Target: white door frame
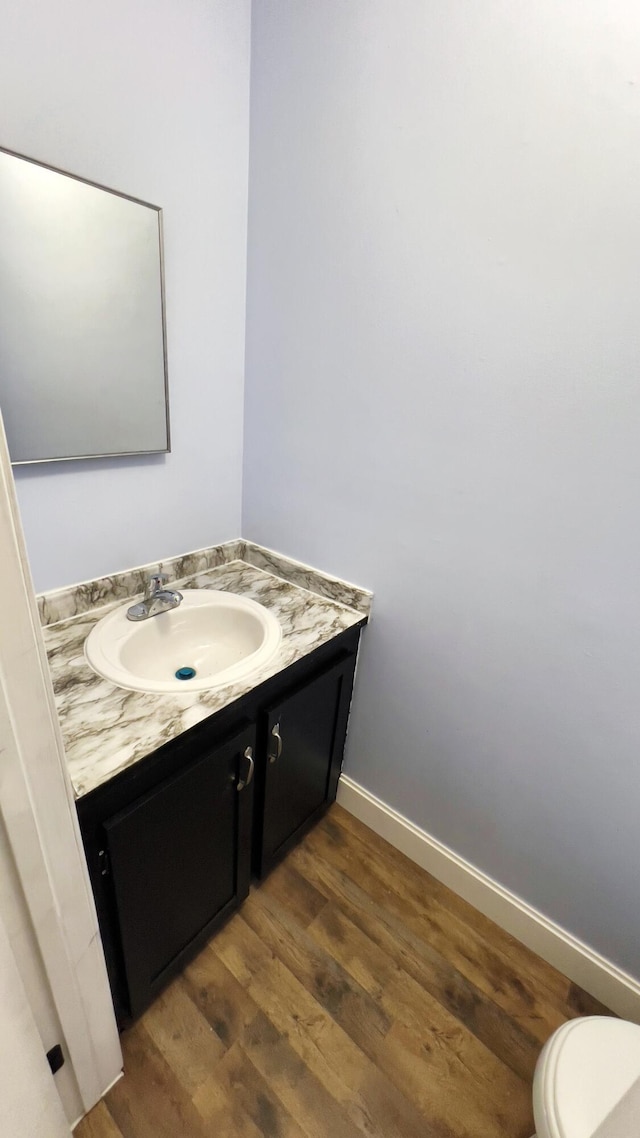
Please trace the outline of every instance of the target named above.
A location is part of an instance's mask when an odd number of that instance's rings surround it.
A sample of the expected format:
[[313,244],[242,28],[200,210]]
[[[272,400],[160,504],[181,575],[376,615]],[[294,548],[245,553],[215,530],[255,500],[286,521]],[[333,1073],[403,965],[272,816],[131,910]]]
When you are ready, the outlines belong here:
[[10,461],[0,417],[0,622],[0,808],[64,1038],[61,1042],[71,1064],[85,1112],[94,1105],[121,1073],[122,1058],[94,905],[63,746],[18,509]]
[[7,931],[0,914],[0,1004],[2,1011],[0,1034],[0,1097],[4,1132],[12,1134],[12,1138],[70,1138],[70,1130],[44,1055],[38,1029],[28,1001]]

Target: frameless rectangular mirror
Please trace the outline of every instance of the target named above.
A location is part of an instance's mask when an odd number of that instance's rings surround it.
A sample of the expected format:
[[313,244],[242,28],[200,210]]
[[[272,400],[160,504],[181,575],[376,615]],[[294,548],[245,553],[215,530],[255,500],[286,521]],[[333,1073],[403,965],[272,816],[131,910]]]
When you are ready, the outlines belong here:
[[97,457],[169,451],[169,438],[161,217],[161,209],[61,172],[0,148],[0,402],[13,464],[76,458]]

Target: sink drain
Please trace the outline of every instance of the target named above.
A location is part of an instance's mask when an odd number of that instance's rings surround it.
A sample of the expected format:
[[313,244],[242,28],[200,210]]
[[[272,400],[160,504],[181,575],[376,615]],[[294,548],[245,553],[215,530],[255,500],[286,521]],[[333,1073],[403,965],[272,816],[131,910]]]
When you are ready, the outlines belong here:
[[188,680],[193,679],[196,675],[196,670],[192,667],[189,666],[179,667],[175,673],[175,677],[180,680]]

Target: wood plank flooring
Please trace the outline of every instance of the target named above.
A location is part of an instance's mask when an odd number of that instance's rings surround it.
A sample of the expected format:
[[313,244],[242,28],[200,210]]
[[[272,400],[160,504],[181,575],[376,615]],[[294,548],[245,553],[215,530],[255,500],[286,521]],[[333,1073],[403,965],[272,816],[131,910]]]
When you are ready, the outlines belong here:
[[543,1042],[567,1017],[610,1012],[336,805],[325,818],[250,897],[234,917],[122,1039],[126,1075],[75,1130],[75,1138],[395,1138],[529,1138],[533,1131],[530,1081]]

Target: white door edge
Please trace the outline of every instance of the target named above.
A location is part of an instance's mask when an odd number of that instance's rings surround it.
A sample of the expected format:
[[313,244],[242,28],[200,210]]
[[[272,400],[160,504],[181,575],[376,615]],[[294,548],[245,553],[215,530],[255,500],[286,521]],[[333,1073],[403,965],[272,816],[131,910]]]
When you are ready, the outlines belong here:
[[0,808],[42,959],[53,1002],[64,1034],[63,1049],[72,1066],[85,1112],[93,1106],[118,1076],[122,1066],[122,1057],[93,901],[69,778],[18,510],[9,456],[0,418],[0,579],[2,583],[2,637],[0,641],[0,709],[8,735],[0,768]]

